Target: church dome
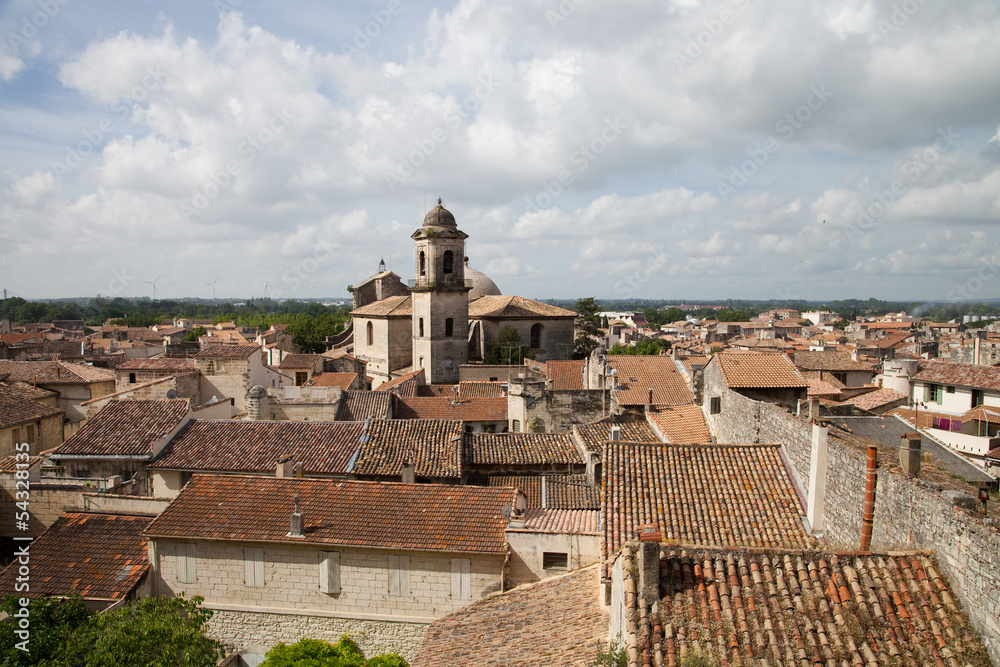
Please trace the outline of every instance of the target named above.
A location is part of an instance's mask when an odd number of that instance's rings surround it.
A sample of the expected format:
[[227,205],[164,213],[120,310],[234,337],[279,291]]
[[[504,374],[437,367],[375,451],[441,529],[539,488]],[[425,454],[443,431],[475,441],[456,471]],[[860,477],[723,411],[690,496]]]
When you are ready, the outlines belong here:
[[426,214],[423,224],[424,227],[432,226],[437,227],[444,227],[457,228],[457,224],[454,215],[449,211],[443,207],[441,199],[439,197],[437,206]]
[[468,260],[466,257],[465,262],[464,273],[467,285],[471,281],[472,288],[468,297],[470,302],[484,296],[498,296],[502,294],[496,283],[485,274],[468,266]]

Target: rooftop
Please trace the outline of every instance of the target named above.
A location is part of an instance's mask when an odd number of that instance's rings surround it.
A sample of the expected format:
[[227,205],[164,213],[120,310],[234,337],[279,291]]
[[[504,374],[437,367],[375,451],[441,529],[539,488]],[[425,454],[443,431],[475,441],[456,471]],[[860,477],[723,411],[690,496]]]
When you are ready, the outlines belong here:
[[88,384],[102,382],[114,382],[115,376],[114,372],[108,369],[59,361],[0,361],[0,378],[9,381],[21,381],[31,384]]
[[576,312],[548,304],[518,296],[493,295],[480,297],[469,304],[469,319],[486,318],[530,319],[540,317],[576,317]]
[[372,420],[363,438],[358,458],[350,472],[358,475],[388,477],[399,477],[406,459],[412,454],[416,477],[431,478],[461,478],[462,423],[458,421],[434,420]]
[[359,377],[357,373],[343,372],[325,372],[320,374],[312,376],[309,382],[309,386],[324,387],[340,387],[345,390],[357,381]]
[[408,295],[403,296],[392,296],[366,305],[351,312],[351,315],[357,317],[410,317],[412,313],[411,297]]
[[652,404],[657,405],[678,405],[692,403],[693,397],[684,376],[677,367],[677,363],[668,355],[647,356],[643,355],[607,355],[608,365],[617,372],[617,383],[619,390],[615,392],[615,397],[619,405],[645,405],[649,400],[649,388],[653,390]]
[[469,465],[562,465],[575,464],[580,465],[584,463],[569,433],[555,434],[515,433],[496,434],[484,433],[465,433],[465,462]]
[[807,388],[808,384],[788,358],[782,354],[726,351],[714,356],[727,387],[733,389]]
[[283,358],[278,366],[281,369],[305,369],[312,368],[323,359],[322,355],[316,354],[289,354]]
[[880,389],[857,396],[847,400],[845,402],[864,410],[875,410],[882,407],[908,398],[907,394],[888,388],[880,388]]
[[555,390],[576,390],[583,389],[583,370],[587,360],[551,360],[546,362],[545,367],[546,377],[552,381],[552,388]]
[[211,345],[194,355],[195,358],[231,358],[235,359],[244,358],[248,358],[257,353],[261,353],[261,346],[254,344],[250,345],[234,344],[223,344],[219,345]]
[[343,393],[337,419],[341,421],[363,421],[370,418],[379,419],[384,419],[388,417],[393,396],[387,393],[353,390],[348,390]]
[[934,361],[932,361],[913,377],[911,381],[934,383],[1000,391],[1000,367]]
[[463,398],[456,403],[448,396],[436,397],[410,396],[398,398],[394,415],[395,419],[414,420],[437,419],[456,420],[467,422],[489,421],[494,422],[507,422],[507,397],[487,397]]
[[588,452],[603,452],[606,443],[610,441],[612,427],[616,425],[619,429],[619,440],[626,442],[653,443],[660,443],[661,441],[651,429],[644,419],[630,414],[626,414],[618,417],[609,417],[584,425],[577,425],[573,427],[573,434]]
[[0,429],[6,429],[26,423],[58,416],[65,414],[63,410],[40,402],[35,397],[32,387],[15,383],[11,385],[0,383]]
[[663,432],[670,443],[707,443],[712,440],[701,407],[697,405],[682,405],[680,406],[659,406],[649,413],[650,417]]
[[600,489],[589,484],[584,474],[568,474],[564,475],[492,475],[488,477],[488,487],[515,487],[526,497],[526,506],[530,508],[561,509],[580,509],[595,510],[600,509]]
[[820,370],[838,372],[850,372],[854,371],[874,373],[872,365],[852,359],[849,354],[827,351],[799,351],[794,354],[794,363],[799,369],[816,371]]
[[52,458],[85,456],[92,457],[123,457],[146,458],[153,456],[152,446],[154,442],[166,436],[179,426],[189,413],[190,404],[188,399],[155,399],[151,400],[112,400],[95,415],[85,422],[81,428],[56,449]]

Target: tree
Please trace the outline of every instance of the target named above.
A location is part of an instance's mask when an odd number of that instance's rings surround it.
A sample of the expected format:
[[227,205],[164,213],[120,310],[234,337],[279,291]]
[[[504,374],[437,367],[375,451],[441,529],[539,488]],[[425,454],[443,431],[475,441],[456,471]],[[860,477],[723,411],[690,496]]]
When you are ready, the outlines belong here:
[[408,663],[397,654],[385,654],[366,660],[363,654],[354,641],[345,633],[335,645],[326,641],[304,638],[293,644],[280,643],[270,649],[259,667],[408,667]]
[[719,310],[716,317],[719,322],[747,322],[751,319],[747,312],[740,310],[735,311],[730,309]]
[[193,330],[186,332],[181,342],[199,342],[200,338],[208,333],[204,327],[200,326]]
[[40,664],[52,661],[74,631],[86,625],[92,614],[79,595],[73,594],[65,598],[44,598],[31,600],[26,609],[30,625],[30,634],[27,646],[28,651],[19,650],[16,645],[24,640],[14,633],[19,629],[18,616],[14,616],[21,608],[16,595],[5,596],[0,609],[15,617],[9,622],[0,624],[0,667],[16,667]]
[[514,327],[504,326],[499,335],[499,341],[495,343],[487,343],[484,363],[491,365],[520,365],[525,358],[535,358],[528,346],[520,345],[520,339],[518,331]]
[[657,355],[671,349],[671,342],[657,338],[645,338],[633,346],[623,346],[617,342],[608,352],[609,355]]
[[599,305],[594,297],[585,297],[577,300],[573,309],[578,313],[574,324],[577,332],[573,357],[577,359],[586,359],[599,345],[599,340],[601,336],[599,315],[600,309]]

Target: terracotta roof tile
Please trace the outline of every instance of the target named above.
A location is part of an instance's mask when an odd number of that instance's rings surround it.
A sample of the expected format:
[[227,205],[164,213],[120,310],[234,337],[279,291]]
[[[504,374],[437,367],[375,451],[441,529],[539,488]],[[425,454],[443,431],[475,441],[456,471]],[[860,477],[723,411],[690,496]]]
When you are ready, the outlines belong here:
[[114,372],[108,369],[59,361],[0,361],[0,378],[6,375],[8,381],[22,381],[30,384],[34,383],[43,384],[88,384],[100,382],[114,382],[115,376]]
[[364,421],[371,418],[378,419],[384,419],[388,417],[393,398],[392,394],[359,390],[350,390],[343,393],[338,414],[338,421]]
[[600,514],[599,510],[573,509],[551,509],[529,508],[525,510],[523,529],[508,529],[515,531],[561,534],[581,534],[600,535]]
[[587,360],[551,360],[546,363],[545,367],[546,377],[552,381],[552,388],[555,390],[568,390],[583,389],[583,370]]
[[848,399],[845,402],[864,410],[873,410],[908,398],[907,394],[888,388],[882,388]]
[[417,381],[423,377],[423,368],[407,373],[397,378],[392,379],[379,385],[374,391],[387,392],[391,391],[401,397],[412,397],[418,395],[417,389],[421,382]]
[[464,398],[456,403],[450,397],[433,397],[411,396],[412,397],[399,397],[394,415],[395,419],[443,419],[470,422],[486,421],[495,422],[505,422],[507,418],[507,409],[508,403],[506,397],[486,397]]
[[405,460],[412,454],[415,465],[415,476],[426,478],[460,478],[462,473],[462,423],[458,421],[432,420],[372,420],[369,425],[363,438],[358,458],[350,472],[358,475],[388,477],[400,477]]
[[660,443],[661,441],[651,429],[644,419],[626,414],[619,417],[609,417],[584,425],[577,425],[573,427],[573,434],[588,452],[603,452],[606,443],[610,441],[612,426],[619,426],[620,440],[626,442],[653,443]]
[[410,317],[412,313],[411,297],[408,295],[404,296],[392,296],[382,300],[374,302],[352,311],[351,315],[355,317]]
[[255,344],[251,345],[233,344],[219,344],[217,345],[211,345],[194,355],[195,358],[232,358],[234,359],[251,357],[253,354],[262,352],[261,346]]
[[[125,515],[73,512],[64,514],[30,545],[31,572],[29,597],[65,595],[73,591],[87,598],[110,599],[124,599],[129,595],[149,570],[145,540],[141,534],[152,521],[152,517]],[[19,565],[16,560],[0,572],[0,591],[13,593]]]
[[619,405],[645,405],[648,401],[648,389],[653,388],[653,405],[677,405],[693,403],[693,396],[675,361],[668,355],[645,356],[641,355],[608,355],[608,365],[617,372],[617,383],[619,390],[615,392],[615,397]]
[[359,375],[356,373],[342,372],[325,372],[320,374],[311,376],[307,386],[326,387],[339,387],[344,390],[346,390],[359,381]]
[[147,358],[130,360],[116,367],[116,370],[121,370],[130,371],[134,370],[195,371],[195,362],[189,358],[170,358],[158,357],[156,358]]
[[[44,458],[40,456],[29,456],[27,461],[22,460],[18,460],[16,455],[0,457],[0,473],[10,473],[25,469],[29,469],[43,462]],[[23,466],[27,463],[27,467]]]
[[557,434],[513,433],[500,434],[478,433],[465,433],[465,462],[470,465],[522,465],[583,464],[579,451],[577,450],[569,433]]
[[869,364],[859,361],[853,360],[849,354],[837,352],[823,351],[799,351],[794,354],[794,365],[803,370],[817,371],[821,370],[826,371],[849,372],[853,371],[866,372],[874,372],[873,367]]
[[817,377],[807,377],[804,378],[808,384],[808,389],[807,393],[808,397],[820,397],[838,401],[842,398],[841,388],[826,380],[822,380]]
[[293,461],[303,463],[305,475],[344,474],[352,458],[358,450],[364,424],[355,422],[230,421],[196,420],[189,423],[171,442],[150,468],[196,471],[252,472],[274,474],[278,457],[288,454],[294,455]]
[[289,354],[282,359],[278,367],[281,369],[305,369],[314,367],[323,357],[318,354]]
[[120,456],[147,458],[152,456],[152,444],[179,426],[189,413],[190,404],[188,399],[157,399],[153,400],[115,400],[110,402],[53,452],[53,458],[68,456]]
[[481,398],[483,397],[496,398],[504,397],[503,388],[503,383],[497,381],[493,382],[487,381],[463,381],[459,383],[459,394],[462,399],[469,398]]
[[14,385],[0,384],[0,429],[6,429],[26,423],[58,416],[65,414],[63,410],[40,402],[32,397],[33,393],[31,387],[24,388]]
[[799,372],[786,356],[778,354],[727,351],[714,356],[727,387],[733,389],[745,388],[754,389],[789,388],[807,388],[808,384]]
[[651,412],[650,416],[667,438],[669,442],[685,444],[694,443],[707,443],[712,440],[701,407],[697,405],[685,405],[683,406],[658,406]]
[[912,381],[918,381],[974,388],[988,389],[1000,392],[1000,367],[932,361],[912,378]]
[[548,304],[518,296],[491,295],[481,297],[469,303],[469,318],[509,318],[514,319],[521,318],[528,319],[540,317],[576,317],[576,312]]
[[[515,492],[509,489],[464,486],[229,475],[195,475],[178,496],[146,531],[147,536],[227,540],[332,544],[398,549],[435,550],[506,554],[504,531],[508,522],[502,515],[502,506],[514,504]],[[301,497],[300,509],[305,519],[305,538],[287,537],[295,496]]]

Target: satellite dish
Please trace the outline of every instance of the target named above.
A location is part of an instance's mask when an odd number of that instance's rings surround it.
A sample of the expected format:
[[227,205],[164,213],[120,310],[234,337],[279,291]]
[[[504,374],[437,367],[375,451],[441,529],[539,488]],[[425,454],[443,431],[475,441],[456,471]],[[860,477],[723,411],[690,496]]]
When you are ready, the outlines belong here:
[[171,389],[167,391],[166,396],[167,399],[176,399],[178,396],[177,390]]

